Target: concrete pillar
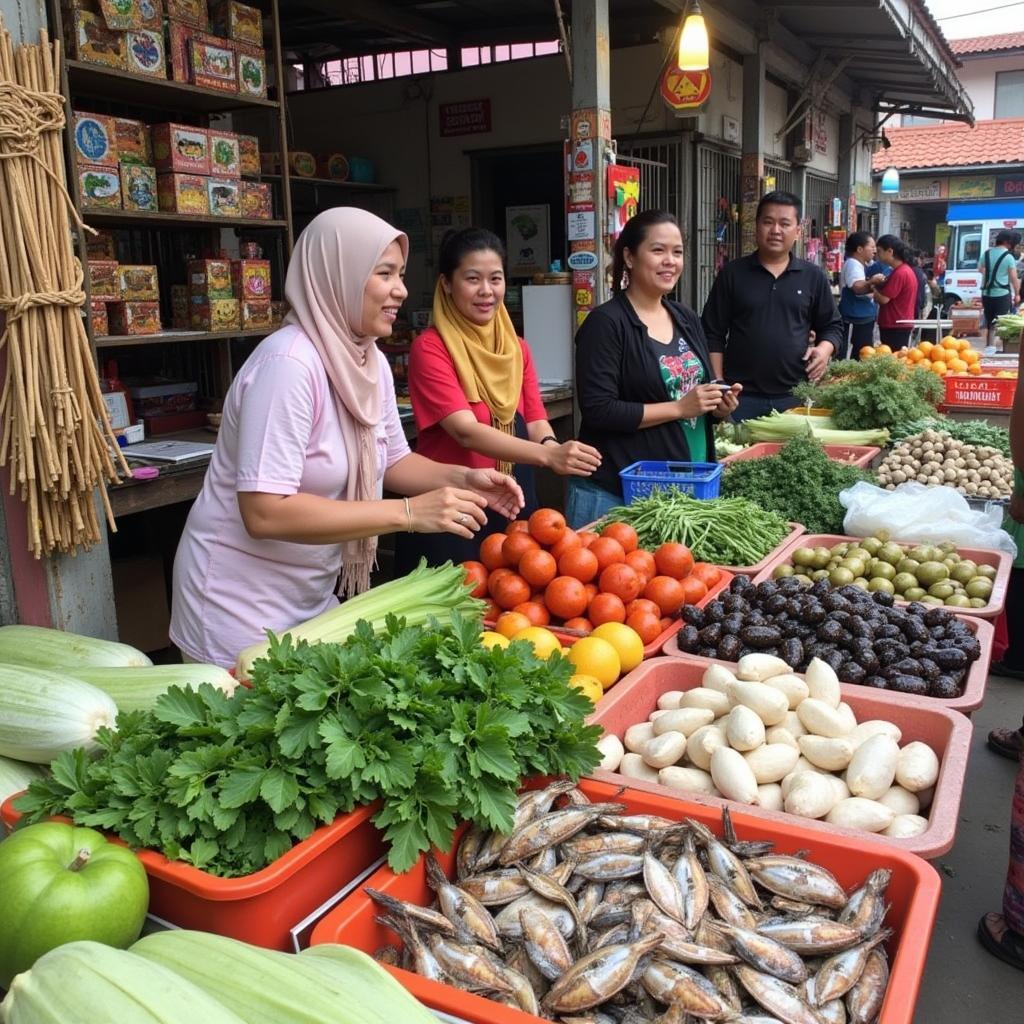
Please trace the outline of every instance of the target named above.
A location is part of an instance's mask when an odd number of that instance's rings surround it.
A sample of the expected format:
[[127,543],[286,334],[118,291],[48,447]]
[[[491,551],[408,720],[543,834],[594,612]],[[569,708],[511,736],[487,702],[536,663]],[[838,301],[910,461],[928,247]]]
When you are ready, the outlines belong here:
[[573,277],[574,329],[591,309],[610,297],[607,282],[610,254],[605,243],[607,216],[606,181],[606,158],[611,142],[610,76],[610,49],[608,0],[572,0],[572,110],[569,149],[568,239]]
[[[24,505],[17,496],[9,494],[9,475],[6,469],[0,472],[0,536],[3,540],[0,556],[0,624],[19,622],[49,626],[111,639],[116,638],[116,625],[108,548],[105,534],[91,551],[78,553],[76,557],[60,556],[37,561],[26,549],[27,531]],[[15,44],[37,42],[39,30],[47,25],[44,0],[0,0],[0,12]],[[0,358],[0,375],[4,367]]]
[[764,93],[765,63],[759,42],[757,52],[743,56],[742,127],[741,205],[741,251],[744,255],[756,248],[755,227],[756,208],[762,192],[764,170],[765,128]]
[[885,198],[881,198],[879,202],[878,213],[878,232],[879,236],[891,233],[899,233],[894,230],[894,226],[898,212],[895,208],[892,200]]

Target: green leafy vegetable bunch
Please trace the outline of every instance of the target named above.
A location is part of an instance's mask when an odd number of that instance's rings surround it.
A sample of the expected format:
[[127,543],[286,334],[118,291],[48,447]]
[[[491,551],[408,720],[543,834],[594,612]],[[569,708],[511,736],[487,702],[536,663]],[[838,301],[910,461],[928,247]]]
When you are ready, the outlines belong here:
[[251,689],[240,688],[230,697],[206,684],[197,692],[173,688],[149,711],[118,715],[117,731],[101,730],[99,755],[92,760],[81,749],[63,754],[52,764],[52,777],[33,784],[17,806],[31,822],[66,813],[77,823],[112,831],[133,847],[151,847],[217,875],[231,877],[256,872],[341,813],[379,799],[382,804],[374,819],[391,845],[388,861],[397,872],[407,870],[431,843],[447,850],[458,821],[469,818],[485,829],[510,830],[517,790],[523,777],[538,774],[580,775],[597,765],[600,728],[583,724],[592,703],[568,683],[573,667],[565,658],[538,659],[526,641],[488,651],[479,641],[479,622],[453,614],[450,623],[407,626],[402,618],[389,617],[382,635],[362,621],[346,642],[310,644],[272,637],[268,656],[254,663]]
[[736,462],[727,467],[723,476],[722,495],[729,497],[744,497],[766,509],[776,512],[783,520],[801,523],[811,534],[829,534],[842,533],[845,511],[838,499],[839,492],[862,480],[873,480],[872,475],[853,466],[829,459],[820,443],[808,437],[799,437],[788,441],[776,455]]

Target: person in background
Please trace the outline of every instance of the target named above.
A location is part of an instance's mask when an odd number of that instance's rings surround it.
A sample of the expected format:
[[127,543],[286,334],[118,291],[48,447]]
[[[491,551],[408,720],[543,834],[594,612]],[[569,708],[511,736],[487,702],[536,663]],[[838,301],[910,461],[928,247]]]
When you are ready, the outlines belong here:
[[[432,325],[414,340],[410,354],[408,380],[418,435],[417,450],[423,456],[448,465],[513,473],[523,490],[526,514],[537,506],[533,467],[545,467],[560,475],[587,477],[601,465],[601,453],[575,440],[559,442],[548,422],[529,346],[516,333],[504,302],[506,286],[504,245],[496,235],[482,228],[467,228],[447,235],[439,251],[439,276],[434,291]],[[407,573],[423,555],[431,565],[476,558],[480,540],[504,526],[497,513],[470,539],[449,535],[396,537],[396,572]]]
[[877,309],[873,296],[873,285],[884,283],[884,275],[879,273],[870,278],[866,277],[866,268],[875,258],[875,240],[868,232],[858,231],[848,235],[845,246],[845,260],[841,274],[841,288],[839,311],[843,318],[844,332],[844,341],[838,354],[842,358],[857,357],[862,347],[872,345]]
[[[378,535],[397,532],[450,533],[469,540],[482,528],[487,506],[511,518],[522,506],[522,491],[513,479],[494,470],[440,464],[410,451],[401,429],[390,368],[375,339],[389,336],[407,292],[403,279],[408,243],[405,234],[365,210],[337,207],[319,214],[298,238],[286,274],[285,293],[290,309],[284,326],[263,340],[241,367],[229,388],[215,450],[200,493],[192,507],[175,558],[170,635],[185,659],[232,667],[243,648],[264,640],[267,628],[278,634],[331,608],[340,572],[342,593],[348,597],[369,587]],[[382,501],[382,486],[403,497]]]
[[927,278],[922,266],[922,254],[920,250],[911,250],[909,262],[917,281],[917,293],[915,303],[915,319],[922,319],[924,315],[924,309],[927,301],[928,293]]
[[714,375],[744,387],[733,420],[742,420],[793,407],[792,389],[806,378],[816,382],[823,376],[829,360],[843,345],[843,323],[831,292],[830,282],[820,267],[791,254],[800,233],[801,200],[789,192],[775,191],[762,196],[756,211],[756,251],[728,263],[717,276],[702,314]]
[[[983,915],[978,925],[978,937],[987,950],[1008,964],[1024,971],[1024,723],[1019,730],[995,729],[988,734],[988,746],[998,754],[1018,761],[1011,815],[1009,866],[1005,882],[1002,913],[990,912]],[[1017,541],[1018,555],[1013,567],[1006,603],[1007,626],[1010,644],[1001,664],[992,665],[992,672],[1024,678],[1024,389],[1017,389],[1011,413],[1010,434],[1011,455],[1014,463],[1014,487],[1005,528]],[[1024,359],[1019,359],[1019,370],[1024,368]]]
[[672,214],[652,209],[630,218],[616,241],[613,260],[613,297],[589,313],[576,335],[576,388],[582,419],[580,438],[603,453],[602,464],[589,480],[577,476],[570,480],[567,519],[574,528],[593,521],[623,500],[619,471],[638,461],[715,462],[713,422],[734,413],[742,386],[713,383],[712,362],[701,322],[694,312],[671,298],[683,269],[683,236]]
[[931,313],[937,309],[941,311],[943,292],[941,285],[937,279],[935,269],[929,268],[925,272],[929,290],[929,295],[923,315],[926,319]]
[[880,237],[876,244],[881,261],[890,267],[892,271],[885,282],[873,287],[874,298],[879,305],[878,323],[880,340],[894,351],[904,348],[908,344],[912,328],[899,322],[914,320],[918,290],[917,278],[909,261],[910,253],[904,242],[895,235],[888,234]]
[[994,244],[983,254],[979,268],[982,274],[981,294],[986,327],[986,351],[990,353],[1002,351],[1002,342],[995,333],[995,322],[997,317],[1010,312],[1018,306],[1021,300],[1021,284],[1015,264],[1014,250],[1021,242],[1020,232],[1003,229],[997,233]]
[[933,266],[935,277],[940,287],[944,287],[944,280],[947,268],[947,247],[944,245],[940,245],[936,248]]

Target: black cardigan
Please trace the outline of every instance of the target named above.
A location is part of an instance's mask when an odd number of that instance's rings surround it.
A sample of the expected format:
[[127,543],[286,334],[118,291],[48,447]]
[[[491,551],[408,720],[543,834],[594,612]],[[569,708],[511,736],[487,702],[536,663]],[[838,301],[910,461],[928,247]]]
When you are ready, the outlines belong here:
[[[576,333],[575,343],[577,400],[583,417],[578,439],[597,448],[603,455],[602,465],[589,479],[610,492],[621,493],[620,470],[637,461],[691,461],[687,442],[678,420],[640,430],[644,405],[669,401],[656,356],[648,337],[647,329],[624,294],[620,293],[591,312]],[[699,318],[693,311],[673,300],[662,299],[666,309],[703,366],[709,381],[713,378],[707,341]],[[714,439],[711,415],[703,416],[710,460],[714,458]]]

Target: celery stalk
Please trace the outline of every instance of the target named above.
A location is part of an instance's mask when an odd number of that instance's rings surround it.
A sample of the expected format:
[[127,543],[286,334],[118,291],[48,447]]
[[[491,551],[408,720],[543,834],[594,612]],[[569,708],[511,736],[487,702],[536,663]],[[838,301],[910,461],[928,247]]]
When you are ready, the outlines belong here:
[[890,434],[884,429],[857,430],[839,430],[834,428],[834,423],[830,417],[804,416],[791,413],[783,414],[773,413],[766,416],[744,421],[743,427],[751,442],[785,442],[795,437],[811,435],[822,444],[870,446],[880,446],[887,443]]
[[[422,559],[420,565],[406,576],[382,584],[287,630],[295,641],[305,640],[310,643],[325,642],[341,642],[351,634],[360,620],[367,620],[376,632],[383,631],[386,617],[392,614],[405,619],[409,625],[423,625],[431,619],[445,618],[455,609],[465,616],[483,617],[484,602],[469,596],[472,587],[466,583],[464,569],[449,562],[439,567],[428,567]],[[239,654],[234,670],[238,680],[248,680],[253,663],[268,652],[268,643],[262,642],[247,648]]]

